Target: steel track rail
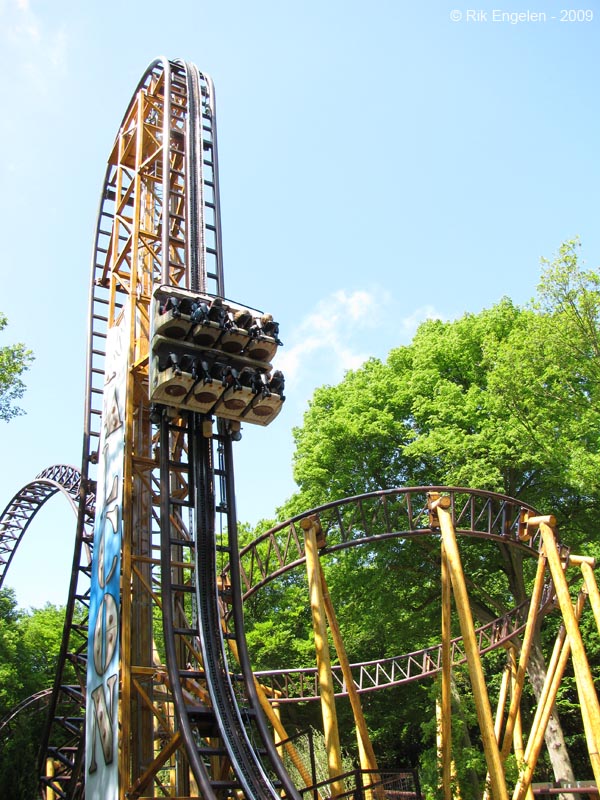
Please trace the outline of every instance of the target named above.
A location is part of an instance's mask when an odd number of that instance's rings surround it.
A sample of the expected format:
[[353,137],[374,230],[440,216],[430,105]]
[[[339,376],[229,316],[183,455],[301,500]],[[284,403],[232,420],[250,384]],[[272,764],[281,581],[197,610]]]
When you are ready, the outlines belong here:
[[538,513],[533,507],[505,495],[462,487],[434,486],[397,488],[367,493],[331,502],[308,510],[272,527],[240,550],[241,573],[245,599],[273,580],[304,563],[304,543],[299,524],[304,517],[318,515],[327,543],[321,551],[322,555],[357,546],[393,538],[425,536],[437,533],[431,526],[427,505],[427,494],[431,492],[444,493],[450,497],[452,518],[457,534],[492,541],[518,549],[531,556],[537,556],[538,537],[523,542],[519,537],[519,521],[521,511],[534,515]]
[[[188,482],[192,488],[190,499],[195,512],[195,556],[196,602],[198,611],[197,632],[201,647],[204,675],[217,725],[239,784],[248,798],[275,798],[279,795],[262,766],[247,732],[231,681],[222,635],[217,582],[215,524],[215,476],[211,440],[202,436],[202,424],[191,414],[188,447],[190,466]],[[201,76],[196,67],[186,63],[184,67],[186,77],[188,112],[186,118],[186,195],[187,223],[186,256],[190,288],[205,292],[207,277],[215,281],[219,295],[223,296],[223,284],[214,103],[214,90],[210,81],[205,82],[204,93],[208,100],[203,114]],[[168,670],[176,713],[194,775],[205,795],[223,788],[209,776],[195,742],[193,717],[198,713],[186,705],[183,684],[186,679],[175,642],[175,619],[177,612],[171,577],[174,571],[169,555],[172,551],[171,520],[177,513],[167,497],[161,505],[163,619]],[[263,722],[260,730],[272,768],[286,786],[288,796],[297,798],[297,793],[281,764]],[[164,412],[161,427],[161,486],[171,486],[169,425]],[[231,495],[220,500],[228,510],[228,528],[235,524],[233,484],[229,483]],[[244,642],[238,641],[237,648],[245,664],[249,666]],[[257,701],[254,708],[246,710],[246,715],[262,719]],[[214,267],[210,273],[206,261],[206,254],[214,256]],[[241,619],[241,596],[233,601],[239,606],[234,617]],[[213,211],[212,221],[204,219],[207,207]],[[206,239],[207,232],[215,237],[210,245]],[[232,472],[232,459],[224,473]],[[250,676],[246,683],[255,690]],[[174,552],[181,553],[182,544]],[[191,629],[191,640],[196,632]],[[206,195],[212,191],[212,199]]]
[[[48,706],[48,714],[42,737],[40,753],[39,772],[43,794],[73,799],[83,797],[84,785],[81,775],[84,743],[83,726],[74,749],[74,757],[60,758],[60,745],[53,743],[64,740],[62,721],[57,709],[62,691],[63,675],[67,661],[74,665],[80,678],[83,695],[85,691],[87,662],[87,615],[89,608],[90,577],[93,543],[94,507],[88,498],[95,497],[96,475],[101,428],[105,373],[106,341],[110,313],[117,314],[121,308],[118,302],[111,310],[110,299],[110,282],[105,269],[113,248],[121,246],[122,242],[115,243],[113,226],[118,200],[116,190],[117,167],[109,160],[105,175],[98,211],[92,254],[88,314],[87,355],[82,454],[76,535],[71,578],[67,603],[65,625],[53,691]],[[157,59],[149,66],[137,87],[136,92],[143,88],[168,62],[164,59]],[[57,755],[62,767],[56,776],[46,776],[45,764],[46,758],[55,759]],[[75,609],[79,611],[78,622],[74,624]]]
[[[78,470],[71,466],[55,465],[45,470],[15,495],[0,517],[0,553],[4,555],[0,580],[0,586],[19,544],[31,522],[48,499],[58,493],[65,495],[78,518],[78,532],[76,536],[69,589],[65,613],[64,632],[58,659],[54,685],[47,698],[47,718],[42,732],[40,753],[40,775],[44,772],[41,765],[48,755],[62,765],[56,776],[50,780],[58,797],[76,797],[81,790],[76,782],[71,783],[72,772],[81,761],[83,745],[83,696],[85,684],[85,651],[87,647],[87,627],[86,612],[88,587],[81,588],[80,577],[84,573],[84,581],[89,582],[90,552],[86,547],[89,543],[89,528],[94,517],[95,494],[93,490],[89,491]],[[71,691],[65,686],[64,675],[69,651],[70,660],[79,681],[79,692]],[[57,730],[57,745],[48,743],[52,726]],[[62,788],[70,783],[70,794],[66,794]],[[83,607],[74,623],[78,605]],[[65,699],[68,708],[65,713]]]
[[[23,714],[33,714],[43,712],[47,712],[49,703],[52,697],[53,687],[49,687],[26,698],[11,709],[0,721],[0,737],[5,737],[11,734],[11,724]],[[63,697],[61,701],[61,705],[72,705],[73,711],[81,717],[81,710],[84,706],[84,699],[80,687],[75,685],[61,686],[61,693]]]
[[[243,791],[245,797],[276,800],[283,785],[285,796],[298,800],[298,794],[287,774],[275,749],[258,703],[243,634],[239,585],[225,592],[235,606],[236,631],[227,635],[234,638],[242,675],[234,674],[228,663],[222,626],[222,591],[217,584],[217,555],[215,483],[221,484],[229,465],[220,460],[218,469],[214,467],[213,440],[202,436],[202,422],[192,414],[187,424],[181,420],[174,426],[164,413],[160,424],[161,486],[186,486],[188,494],[178,491],[163,497],[161,508],[161,587],[166,658],[171,693],[180,731],[194,776],[205,798],[215,797],[222,791]],[[234,502],[224,494],[217,505],[227,513],[228,544],[227,557],[231,556],[238,543],[230,534],[235,527]],[[211,758],[227,755],[233,771],[232,776],[210,774],[207,766]],[[206,685],[207,698],[203,701],[189,692],[196,680]],[[193,530],[188,532],[183,512],[193,509]],[[217,438],[219,449],[230,447],[221,433]],[[219,736],[223,745],[212,746],[209,739]],[[193,592],[193,604],[189,602],[189,592]]]
[[0,587],[2,586],[6,573],[28,526],[46,502],[57,493],[62,493],[68,500],[75,513],[77,513],[81,481],[80,472],[74,467],[66,465],[55,465],[44,470],[32,481],[19,490],[7,505],[0,516]]
[[[60,491],[66,494],[74,506],[74,497],[78,496],[81,482],[79,472],[70,466],[58,465],[43,471],[37,479],[18,493],[8,505],[0,522],[7,537],[7,543],[21,540],[29,523],[49,497]],[[440,669],[440,645],[391,658],[358,663],[351,666],[359,693],[370,692],[435,675]],[[270,687],[277,696],[278,702],[285,703],[315,700],[319,697],[315,668],[261,671],[254,674],[263,684]],[[482,654],[502,645],[519,634],[523,628],[523,608],[520,607],[478,629],[479,650]],[[72,712],[59,718],[61,726],[67,716],[71,719],[82,713],[82,693],[59,685],[58,691],[48,690],[26,701],[2,721],[2,728],[21,711],[37,703],[46,710],[52,702],[55,695],[75,702]],[[240,598],[240,603],[234,603],[233,616],[238,618],[235,624],[237,642],[242,652],[244,677],[251,675],[244,636],[240,637],[243,624],[241,612],[240,570],[232,581],[239,589],[232,594]],[[211,632],[204,639],[210,643],[216,638],[221,639],[218,609],[216,602],[204,616],[210,623]],[[206,544],[203,549],[204,555],[199,561],[208,567],[204,576],[197,579],[197,585],[207,584],[215,566],[214,554],[207,558]],[[458,664],[464,662],[464,652],[461,638],[452,641],[452,662]],[[333,675],[337,696],[347,694],[339,668],[333,667]],[[375,544],[385,538],[389,538],[386,533],[352,540],[353,544]],[[189,721],[185,711],[184,695],[180,692],[180,701],[176,701],[181,719]],[[474,518],[497,522],[499,516],[490,513],[482,516],[480,507]],[[225,673],[222,660],[211,657],[206,660],[219,664],[215,674],[220,675]],[[181,672],[172,673],[170,680],[173,687],[181,686]],[[268,541],[271,532],[267,532],[244,550],[249,553],[259,541]],[[193,751],[196,746],[191,724],[188,739],[188,751]],[[72,748],[78,746],[82,737],[76,731],[68,746]],[[462,529],[462,534],[469,535],[485,536],[485,531],[472,529],[468,531]],[[235,737],[240,735],[237,723],[228,722],[229,728]],[[172,617],[166,642],[174,642]],[[94,508],[94,497],[92,493],[86,500],[88,510]],[[213,792],[210,780],[207,774],[204,792]],[[164,562],[162,575],[170,575],[169,562]],[[62,796],[78,796],[60,793],[56,778],[52,788]],[[168,598],[172,592],[172,587],[163,588],[163,596]],[[359,499],[363,501],[374,495],[366,495],[359,498],[348,498],[348,503]],[[417,529],[419,534],[434,533],[430,528]],[[233,517],[229,523],[231,530],[236,530],[236,521]],[[270,573],[271,580],[281,573],[279,568]],[[507,498],[491,495],[492,499],[504,502]],[[470,490],[461,489],[452,491],[454,497],[458,491],[469,494]],[[40,495],[30,487],[40,487],[44,489]],[[475,497],[486,497],[487,493],[473,492]],[[327,504],[323,509],[329,509],[341,504]],[[227,460],[232,461],[229,441]],[[171,605],[165,602],[165,618]],[[249,692],[253,693],[253,682],[249,680]],[[169,663],[177,663],[175,656],[170,656]],[[283,529],[290,521],[271,530]],[[385,495],[395,495],[403,492],[399,490]],[[39,505],[32,504],[32,499],[39,499]],[[18,537],[11,529],[14,525],[18,531]],[[496,540],[497,534],[490,532],[490,537]],[[288,563],[290,568],[297,563],[293,560]],[[221,690],[215,694],[222,697],[225,693]],[[168,453],[168,448],[163,448],[161,452]],[[236,543],[229,546],[235,551]],[[209,524],[205,521],[205,529],[209,529]],[[162,552],[167,552],[169,547],[164,547]],[[301,514],[295,520],[306,516]],[[312,509],[318,513],[322,509]],[[200,637],[200,629],[195,632]],[[364,522],[364,513],[360,515]],[[404,535],[396,532],[395,536]]]
[[243,601],[238,557],[239,547],[234,481],[234,466],[232,440],[230,435],[223,434],[222,462],[224,469],[224,492],[227,503],[228,556],[231,567],[230,572],[232,607],[231,619],[233,623],[237,648],[237,657],[244,678],[246,695],[250,707],[254,712],[254,720],[266,753],[266,759],[280,782],[288,798],[298,798],[298,793],[288,773],[284,768],[280,756],[276,749],[261,708],[250,660],[245,633],[243,613]]
[[222,640],[220,614],[216,583],[215,520],[215,507],[213,489],[212,444],[210,440],[194,436],[194,442],[199,444],[199,452],[195,454],[194,473],[196,520],[196,578],[199,632],[206,680],[221,735],[225,744],[235,773],[246,796],[250,798],[275,798],[278,794],[254,757],[232,685]]
[[[275,798],[272,771],[290,799],[298,796],[281,765],[258,706],[243,632],[242,601],[266,583],[303,562],[303,545],[294,525],[310,511],[276,527],[243,551],[239,570],[231,444],[221,429],[216,439],[225,452],[224,467],[213,465],[212,443],[201,435],[193,421],[188,462],[174,466],[176,452],[161,439],[161,485],[153,503],[161,509],[162,604],[170,688],[191,769],[207,799],[231,787],[231,781],[220,783],[203,768],[209,749],[198,747],[198,707],[190,711],[188,685],[206,680],[212,704],[209,709],[246,797]],[[57,775],[41,777],[44,794],[65,798],[82,798],[84,789],[81,773],[84,736],[80,721],[60,712],[67,689],[64,679],[66,663],[74,664],[84,693],[87,650],[87,624],[96,470],[101,429],[107,329],[119,319],[124,295],[140,298],[126,269],[134,223],[134,163],[115,146],[107,168],[100,203],[92,258],[82,468],[68,492],[78,515],[65,630],[43,738],[40,768],[47,757],[59,764]],[[151,253],[150,281],[203,290],[224,297],[214,88],[210,79],[189,63],[161,58],[151,63],[139,83],[116,141],[121,144],[136,131],[123,129],[139,92],[150,96],[152,87],[162,86],[162,127],[152,136],[161,137],[160,169],[144,175],[148,195],[152,197],[157,226],[143,241],[144,253]],[[351,498],[316,509],[329,540],[326,552],[400,535],[426,534],[424,494],[431,486]],[[516,500],[466,489],[451,489],[454,521],[460,532],[532,550],[536,544],[516,542]],[[222,574],[231,579],[233,603],[230,616],[245,689],[238,693],[225,658],[217,568],[214,491],[216,482],[225,487],[218,513],[227,515],[229,567]],[[18,520],[33,517],[61,481],[45,474],[34,489],[14,502],[4,551],[0,548],[0,567],[4,573],[24,532]],[[170,493],[174,485],[182,488],[181,471],[187,469],[188,497],[182,501]],[[188,532],[181,512],[187,509],[197,517]],[[68,749],[54,743],[64,741],[66,732],[71,737]],[[258,729],[258,739],[249,733],[250,721]],[[186,654],[197,660],[192,665],[181,662]],[[266,759],[259,758],[258,748],[266,750]],[[70,699],[79,702],[76,691]]]
[[[436,676],[442,669],[442,643],[430,647],[397,656],[349,664],[356,690],[360,695]],[[311,667],[294,669],[260,670],[254,673],[258,681],[267,688],[267,694],[280,704],[320,700],[317,668]],[[475,630],[480,656],[511,642],[525,630],[528,601],[502,616]],[[467,662],[462,637],[451,639],[451,664],[457,666]],[[345,697],[349,693],[340,666],[334,664],[331,669],[336,697]],[[546,613],[554,606],[551,598],[540,610],[540,614]]]
[[[504,495],[461,487],[434,486],[430,487],[409,487],[363,494],[313,508],[271,528],[239,551],[245,601],[261,588],[304,563],[304,540],[298,524],[305,517],[315,515],[320,519],[327,545],[320,550],[320,556],[357,546],[374,546],[388,539],[409,538],[436,535],[437,531],[428,512],[427,495],[431,492],[443,493],[450,497],[452,517],[459,535],[495,542],[499,545],[517,548],[527,556],[537,557],[538,538],[525,541],[521,538],[519,525],[522,514],[537,515],[535,508]],[[435,675],[441,670],[441,644],[390,658],[351,664],[355,685],[358,693],[366,693]],[[268,690],[273,702],[292,703],[319,699],[319,691],[316,667],[258,671],[255,675]],[[483,654],[504,645],[518,637],[524,629],[527,607],[523,604],[477,629],[479,652]],[[343,697],[347,692],[340,667],[334,666],[332,671],[336,694]],[[452,641],[452,662],[457,665],[466,661],[461,638]],[[546,612],[552,607],[551,587],[547,587],[543,605]]]

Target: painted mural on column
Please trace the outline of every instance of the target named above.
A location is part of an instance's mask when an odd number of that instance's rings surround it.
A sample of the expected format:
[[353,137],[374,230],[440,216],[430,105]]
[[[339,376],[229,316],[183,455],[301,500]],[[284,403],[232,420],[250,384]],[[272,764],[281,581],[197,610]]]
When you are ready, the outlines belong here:
[[129,341],[128,316],[125,312],[119,325],[109,329],[107,339],[102,424],[98,465],[97,497],[90,599],[86,713],[86,745],[85,768],[86,800],[117,800],[119,788],[118,763],[118,698],[119,676],[120,586],[123,481],[125,430],[125,399]]

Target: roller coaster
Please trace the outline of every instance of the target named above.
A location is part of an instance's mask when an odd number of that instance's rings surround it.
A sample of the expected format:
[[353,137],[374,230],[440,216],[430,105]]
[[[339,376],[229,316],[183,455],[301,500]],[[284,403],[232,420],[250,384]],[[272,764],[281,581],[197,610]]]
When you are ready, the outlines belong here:
[[[238,543],[233,451],[244,424],[270,425],[284,404],[284,376],[272,364],[281,343],[274,316],[226,297],[223,276],[215,95],[211,79],[189,62],[159,58],[148,67],[134,93],[109,156],[97,218],[90,290],[87,377],[81,469],[57,464],[44,471],[14,496],[0,517],[0,586],[30,522],[53,495],[63,494],[76,514],[75,541],[64,634],[53,687],[25,701],[0,722],[0,736],[5,735],[19,714],[35,711],[45,716],[39,762],[40,794],[44,799],[226,798],[377,797],[419,797],[413,773],[386,774],[378,768],[361,707],[361,695],[440,675],[439,747],[442,795],[452,797],[450,680],[454,664],[467,664],[488,771],[487,795],[499,800],[509,797],[503,764],[512,748],[521,767],[512,800],[530,796],[536,761],[567,658],[571,653],[593,775],[600,786],[600,709],[577,619],[588,596],[600,629],[600,602],[592,558],[574,555],[558,540],[555,519],[504,495],[458,487],[413,487],[370,493],[311,509],[274,527],[243,548]],[[389,540],[424,539],[441,541],[441,643],[414,653],[349,664],[319,559],[360,546],[374,548]],[[244,602],[271,582],[296,569],[306,569],[315,641],[316,667],[253,672],[244,630]],[[457,536],[465,536],[517,554],[536,566],[531,596],[508,612],[475,627]],[[533,632],[548,611],[559,608],[563,620],[526,746],[522,739],[520,706]],[[319,784],[299,757],[280,713],[286,703],[321,703],[330,779]],[[335,703],[349,697],[356,724],[360,766],[351,784],[343,775]],[[481,663],[482,654],[501,647],[511,655],[494,719]],[[460,637],[451,637],[451,593],[460,624]],[[331,635],[338,661],[332,665],[327,636]],[[574,569],[582,583],[573,605]]]

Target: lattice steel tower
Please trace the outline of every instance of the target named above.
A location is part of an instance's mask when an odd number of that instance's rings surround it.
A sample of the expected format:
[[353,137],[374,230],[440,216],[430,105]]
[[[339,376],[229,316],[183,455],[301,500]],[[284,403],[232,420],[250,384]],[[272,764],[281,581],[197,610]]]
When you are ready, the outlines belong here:
[[[224,299],[214,85],[191,63],[158,59],[147,69],[129,105],[109,157],[96,229],[91,287],[88,378],[78,539],[63,661],[74,664],[87,691],[85,756],[82,748],[81,717],[62,709],[59,691],[45,736],[48,768],[44,780],[46,797],[126,798],[151,796],[188,797],[298,797],[270,738],[253,683],[244,640],[239,576],[235,567],[226,581],[219,577],[224,564],[236,565],[237,542],[232,447],[243,422],[266,425],[279,413],[283,400],[283,376],[270,365],[279,344],[278,327],[270,315]],[[85,620],[89,610],[89,646],[85,646]],[[64,668],[56,685],[65,683]]]

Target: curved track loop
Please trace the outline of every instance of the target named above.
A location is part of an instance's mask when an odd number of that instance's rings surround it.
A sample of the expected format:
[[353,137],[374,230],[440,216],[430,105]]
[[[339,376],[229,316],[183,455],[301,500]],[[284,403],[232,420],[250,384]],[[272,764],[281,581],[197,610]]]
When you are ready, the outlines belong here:
[[299,522],[310,515],[318,515],[326,540],[326,547],[321,550],[321,555],[344,549],[392,538],[423,536],[438,532],[432,527],[427,507],[427,494],[433,492],[442,493],[450,497],[452,518],[457,534],[495,541],[500,544],[518,548],[537,557],[538,537],[525,542],[519,539],[519,520],[521,511],[536,515],[536,509],[502,494],[460,487],[434,486],[398,488],[373,492],[336,501],[303,512],[272,528],[240,550],[241,572],[245,599],[274,579],[304,563],[304,542]]
[[[83,480],[80,472],[72,466],[55,465],[42,471],[35,479],[18,492],[4,510],[0,519],[0,552],[2,560],[0,578],[0,586],[13,556],[29,525],[43,505],[58,492],[65,495],[77,516],[78,523],[65,616],[65,623],[54,686],[45,698],[46,720],[42,735],[41,759],[45,758],[46,753],[61,765],[56,780],[59,785],[70,780],[76,762],[80,763],[83,753],[83,733],[87,630],[87,611],[89,604],[89,577],[91,561],[91,531],[95,510],[95,486]],[[56,730],[56,744],[49,744],[52,729]],[[73,672],[77,681],[77,686],[72,686]],[[68,664],[70,676],[65,680]],[[45,771],[40,764],[40,775]]]
[[[11,732],[11,724],[15,722],[22,714],[33,714],[47,711],[52,698],[53,688],[49,687],[26,698],[10,710],[0,721],[0,736],[7,737]],[[64,696],[64,703],[74,702],[80,710],[84,705],[84,700],[79,686],[66,686],[61,688],[61,692]]]
[[[246,599],[275,579],[305,563],[304,540],[299,522],[308,516],[318,515],[327,545],[320,550],[321,556],[360,545],[374,545],[388,539],[417,537],[437,534],[437,529],[428,512],[427,495],[434,491],[450,497],[452,518],[457,534],[495,542],[499,545],[517,548],[527,555],[538,558],[538,542],[536,538],[524,542],[519,535],[519,523],[522,513],[537,514],[535,509],[505,495],[461,487],[432,486],[400,488],[369,493],[333,502],[300,514],[268,530],[240,551],[241,575]],[[441,644],[399,656],[352,664],[351,668],[358,693],[365,693],[435,675],[441,670]],[[287,670],[258,671],[256,676],[282,704],[319,699],[317,668],[309,667]],[[503,645],[520,634],[525,626],[527,607],[527,603],[478,628],[477,633],[479,650],[482,654]],[[333,666],[332,671],[336,694],[343,697],[347,692],[340,666]],[[452,640],[452,663],[457,664],[466,661],[462,639]],[[547,593],[544,604],[551,600]]]
[[[288,798],[297,798],[297,791],[282,768],[257,703],[243,631],[242,599],[304,561],[303,542],[295,526],[302,517],[318,512],[328,541],[324,553],[379,539],[432,533],[424,496],[432,487],[380,492],[330,504],[278,525],[242,551],[239,570],[230,431],[221,423],[214,438],[205,438],[203,418],[186,413],[179,419],[162,410],[160,427],[149,403],[148,374],[151,294],[159,283],[224,297],[214,90],[210,79],[191,64],[160,58],[148,67],[124,116],[107,167],[99,208],[92,264],[82,471],[44,473],[8,506],[5,549],[0,551],[0,565],[5,571],[28,522],[53,492],[65,490],[77,512],[77,527],[63,641],[43,735],[40,770],[44,796],[78,799],[85,795],[83,700],[86,684],[91,563],[94,529],[94,502],[102,428],[108,425],[103,406],[105,393],[108,332],[116,327],[129,334],[125,427],[120,653],[118,774],[122,792],[133,798],[156,791],[175,797],[193,796],[199,785],[206,800],[241,788],[246,798],[273,798],[281,787]],[[466,489],[449,489],[455,527],[462,533],[533,551],[537,543],[518,542],[519,504],[509,498]],[[153,620],[163,617],[164,649],[155,641]],[[224,654],[227,641],[240,665],[236,676]],[[481,633],[482,647],[496,646],[504,639]],[[506,621],[509,631],[517,631],[518,621]],[[51,776],[44,773],[47,759],[52,763]],[[229,628],[222,628],[226,606]]]
[[[164,482],[157,455],[162,448],[160,435],[151,418],[148,396],[148,362],[150,299],[154,287],[163,284],[224,296],[214,89],[211,79],[186,62],[157,59],[147,69],[125,114],[106,171],[98,218],[91,279],[89,351],[82,474],[87,481],[97,470],[103,414],[107,333],[121,324],[125,312],[130,313],[130,343],[135,365],[129,371],[125,392],[129,402],[125,423],[128,432],[124,471],[123,530],[121,649],[119,779],[125,792],[139,793],[164,780],[157,772],[169,770],[170,790],[181,796],[193,793],[191,774],[207,798],[226,789],[228,782],[206,776],[205,766],[221,760],[220,774],[228,775],[228,762],[250,774],[238,776],[247,796],[273,796],[275,789],[262,779],[255,788],[258,745],[247,740],[238,713],[232,715],[233,727],[228,736],[221,730],[225,707],[213,696],[211,705],[203,687],[211,668],[215,686],[223,682],[221,661],[207,658],[208,646],[200,648],[194,585],[199,572],[194,554],[198,526],[189,519],[198,513],[188,476],[176,470]],[[220,622],[213,610],[200,625],[208,643],[222,649]],[[163,618],[166,654],[155,650],[153,638],[153,610]],[[199,743],[209,727],[215,737],[215,715],[224,743],[219,754]],[[72,761],[69,794],[74,797],[73,784],[79,785],[80,753]],[[245,756],[237,762],[233,747],[246,740]],[[175,440],[187,439],[187,419],[181,419],[182,433],[174,433]],[[160,523],[164,501],[171,505],[167,523]],[[171,452],[173,461],[187,456],[176,444]],[[271,766],[277,774],[279,759],[272,745]],[[215,482],[211,464],[206,464],[211,490]],[[171,531],[172,519],[178,520],[179,530]],[[237,642],[243,660],[245,642]],[[295,788],[289,783],[288,796],[295,796]],[[154,774],[146,765],[156,763]],[[190,556],[184,567],[181,555]],[[206,702],[200,710],[198,697]]]
[[[442,671],[442,643],[398,656],[351,664],[350,666],[357,692],[362,694],[396,686],[436,675]],[[262,685],[268,687],[268,695],[279,703],[292,703],[320,700],[318,670],[313,667],[304,668],[257,671],[255,675]],[[478,651],[482,655],[504,645],[522,633],[525,628],[528,602],[476,630]],[[331,667],[335,695],[338,697],[348,696],[348,690],[339,664]],[[454,666],[465,663],[467,659],[462,638],[458,637],[451,641],[451,659]]]
[[[327,536],[327,546],[321,550],[321,555],[341,549],[400,537],[434,534],[427,511],[426,493],[433,490],[448,494],[452,499],[452,512],[460,534],[507,543],[535,556],[534,542],[522,543],[518,537],[518,519],[522,509],[534,513],[533,509],[501,495],[461,488],[445,487],[416,487],[368,494],[325,505],[280,524],[261,536],[241,551],[241,573],[248,597],[261,587],[304,561],[303,539],[295,526],[307,515],[318,514]],[[27,699],[0,722],[0,730],[9,731],[11,723],[19,713],[52,709],[51,720],[69,735],[62,749],[49,747],[52,757],[65,766],[64,779],[69,780],[81,757],[83,698],[82,686],[64,686],[57,681],[58,686]],[[13,498],[1,518],[4,551],[12,554],[38,510],[54,494],[62,490],[74,507],[81,490],[80,474],[75,468],[58,465],[44,471]],[[369,692],[434,675],[441,669],[441,649],[440,645],[400,656],[355,664],[351,666],[359,693]],[[257,672],[256,676],[262,684],[271,688],[280,703],[316,700],[319,696],[316,668]],[[523,631],[524,610],[521,606],[477,630],[480,653],[484,653],[505,643]],[[209,544],[199,544],[204,555],[198,562],[205,582],[213,571]],[[464,662],[462,639],[452,641],[452,663]],[[339,667],[333,667],[333,678],[338,696],[347,694]],[[70,653],[70,661],[85,662],[85,653],[80,644],[79,654]],[[94,509],[94,492],[86,495],[85,506],[88,513]],[[203,612],[211,626],[218,613]],[[76,798],[83,787],[78,784],[70,788]],[[214,674],[223,671],[220,656]],[[195,675],[191,670],[185,670],[186,680]],[[225,565],[222,574],[228,574],[231,565]],[[183,720],[193,719],[194,710]],[[165,574],[170,572],[167,560]],[[244,771],[252,773],[247,764]]]
[[65,465],[54,465],[44,470],[15,494],[0,516],[0,587],[2,586],[6,573],[28,526],[44,504],[55,494],[62,492],[70,503],[73,509],[77,514],[81,482],[80,472],[74,467]]

